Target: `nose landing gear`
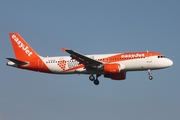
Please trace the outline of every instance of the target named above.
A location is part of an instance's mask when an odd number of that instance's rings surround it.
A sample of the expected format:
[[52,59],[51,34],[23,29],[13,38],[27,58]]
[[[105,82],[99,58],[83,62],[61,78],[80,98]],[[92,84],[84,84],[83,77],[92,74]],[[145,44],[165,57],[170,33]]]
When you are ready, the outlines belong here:
[[149,80],[152,80],[153,78],[151,74],[152,74],[150,69],[148,69]]

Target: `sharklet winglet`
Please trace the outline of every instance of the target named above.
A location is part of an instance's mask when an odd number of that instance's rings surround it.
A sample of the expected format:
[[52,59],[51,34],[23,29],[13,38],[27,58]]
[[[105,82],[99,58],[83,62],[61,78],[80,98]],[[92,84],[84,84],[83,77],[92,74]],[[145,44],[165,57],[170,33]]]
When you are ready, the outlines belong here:
[[63,47],[62,48],[62,52],[65,52],[67,49]]

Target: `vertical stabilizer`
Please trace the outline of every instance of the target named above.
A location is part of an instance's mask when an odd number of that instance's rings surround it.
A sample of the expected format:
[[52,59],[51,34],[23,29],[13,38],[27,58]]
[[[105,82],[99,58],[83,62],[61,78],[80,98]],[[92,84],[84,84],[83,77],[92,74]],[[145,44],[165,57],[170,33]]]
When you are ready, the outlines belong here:
[[21,60],[27,60],[37,58],[39,58],[38,54],[34,51],[26,41],[17,33],[10,33],[9,36],[10,34],[10,39],[13,47],[16,58],[16,59]]
[[51,73],[51,72],[44,62],[43,63],[43,58],[38,55],[30,46],[18,33],[10,33],[9,36],[10,34],[10,39],[13,47],[16,59],[12,58],[6,58],[11,61],[7,63],[7,65],[20,68],[25,69],[36,71],[42,72],[46,72]]

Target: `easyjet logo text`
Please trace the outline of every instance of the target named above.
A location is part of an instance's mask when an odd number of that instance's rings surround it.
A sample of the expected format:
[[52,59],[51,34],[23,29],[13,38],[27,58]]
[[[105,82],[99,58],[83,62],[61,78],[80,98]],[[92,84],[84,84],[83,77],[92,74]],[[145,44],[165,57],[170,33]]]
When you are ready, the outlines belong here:
[[12,35],[12,39],[17,43],[18,47],[22,49],[29,57],[30,55],[31,57],[32,53],[29,49],[29,47],[23,44],[16,36],[17,35]]
[[121,55],[121,58],[132,58],[145,57],[145,54],[141,54],[138,53],[134,54],[127,54]]

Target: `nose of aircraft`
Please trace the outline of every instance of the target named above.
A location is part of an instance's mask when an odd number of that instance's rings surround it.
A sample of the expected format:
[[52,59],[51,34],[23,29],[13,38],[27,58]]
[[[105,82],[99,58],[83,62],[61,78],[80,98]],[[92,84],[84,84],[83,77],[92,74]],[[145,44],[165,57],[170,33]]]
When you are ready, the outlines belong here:
[[169,67],[173,65],[173,61],[169,59],[167,59],[166,63],[168,67]]

